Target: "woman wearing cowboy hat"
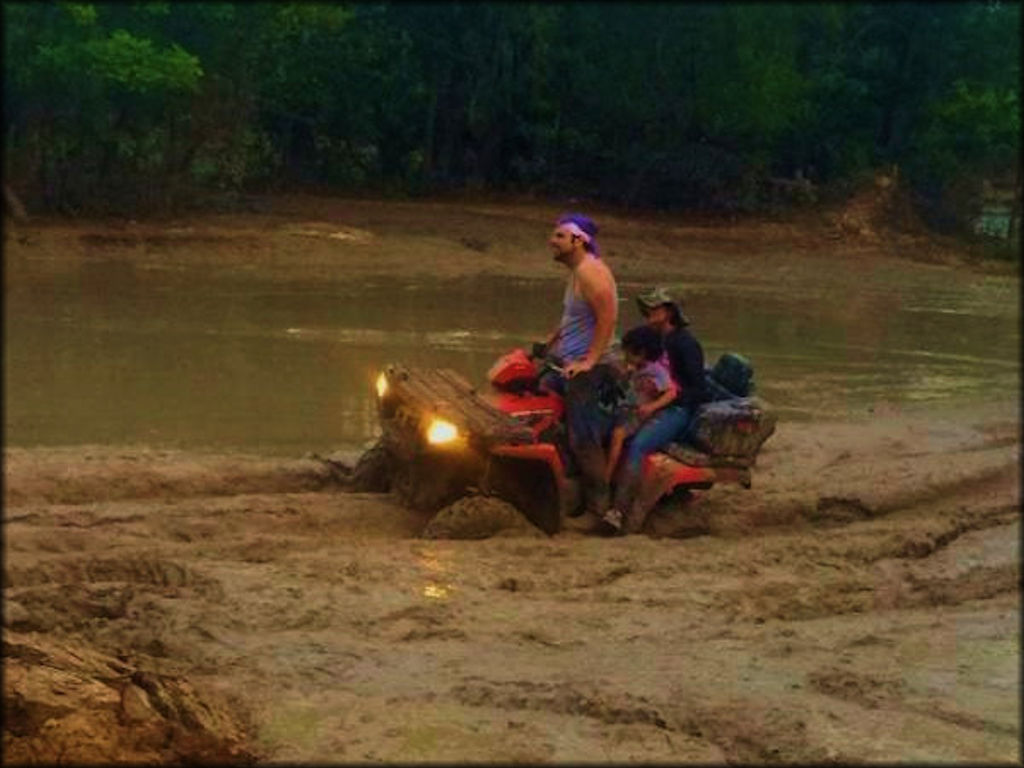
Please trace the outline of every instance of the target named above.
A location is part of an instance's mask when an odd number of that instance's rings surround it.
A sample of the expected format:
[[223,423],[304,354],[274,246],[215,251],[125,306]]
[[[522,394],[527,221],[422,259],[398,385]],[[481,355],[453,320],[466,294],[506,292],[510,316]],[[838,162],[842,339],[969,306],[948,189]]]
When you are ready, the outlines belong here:
[[[682,312],[678,303],[664,287],[659,286],[638,295],[636,302],[641,314],[649,325],[660,332],[671,372],[680,390],[676,403],[692,411],[710,399],[705,376],[703,347],[689,329],[690,321]],[[684,434],[682,430],[678,435],[681,439]]]
[[[649,418],[630,440],[625,448],[619,478],[619,486],[625,489],[624,496],[631,497],[630,489],[638,488],[641,477],[643,457],[675,441],[684,439],[698,407],[710,399],[705,377],[703,348],[688,328],[689,321],[682,313],[678,304],[664,287],[658,286],[637,296],[637,305],[647,324],[660,333],[668,367],[678,388],[678,394],[670,406],[662,408]],[[628,510],[622,510],[622,528],[627,532],[638,532],[643,526],[645,516],[635,504]],[[605,520],[615,528],[617,515],[613,515],[611,520],[606,515]]]

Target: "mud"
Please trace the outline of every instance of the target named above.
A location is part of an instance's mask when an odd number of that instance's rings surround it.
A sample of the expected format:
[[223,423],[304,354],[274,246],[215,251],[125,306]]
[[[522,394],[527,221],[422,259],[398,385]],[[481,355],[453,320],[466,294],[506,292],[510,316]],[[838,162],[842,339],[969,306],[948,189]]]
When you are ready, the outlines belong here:
[[[115,445],[4,449],[4,757],[6,763],[523,762],[1008,762],[1020,762],[1020,413],[1013,393],[981,403],[879,408],[859,418],[793,423],[782,418],[758,457],[751,489],[716,487],[653,513],[646,534],[609,539],[569,530],[546,537],[503,504],[479,496],[464,499],[436,518],[404,508],[388,493],[344,490],[337,465],[353,466],[360,454],[298,458]],[[317,242],[321,229],[297,225],[293,236]],[[425,216],[422,237],[441,231]],[[467,224],[465,237],[487,237]]]
[[530,523],[516,507],[506,501],[497,498],[473,494],[467,496],[445,507],[432,517],[420,535],[426,539],[452,539],[467,540],[488,538],[494,536],[526,536],[541,537],[545,534]]
[[[979,410],[892,418],[882,422],[782,425],[760,454],[752,490],[715,488],[655,517],[651,534],[608,539],[568,531],[547,538],[499,502],[471,496],[434,520],[401,507],[388,494],[344,492],[323,461],[155,452],[126,448],[7,450],[5,497],[5,759],[16,762],[487,761],[855,762],[877,760],[1013,761],[1019,758],[1019,447],[1016,403]],[[475,540],[447,539],[466,519],[476,519]]]

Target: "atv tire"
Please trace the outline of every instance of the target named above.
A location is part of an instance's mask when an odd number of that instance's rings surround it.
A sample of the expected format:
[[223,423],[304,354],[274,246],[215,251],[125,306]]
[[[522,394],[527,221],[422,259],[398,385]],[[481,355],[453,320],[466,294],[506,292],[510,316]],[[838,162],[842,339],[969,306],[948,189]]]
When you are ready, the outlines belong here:
[[466,468],[452,461],[446,461],[444,457],[422,456],[411,460],[395,460],[395,469],[392,476],[391,488],[403,505],[420,512],[435,512],[453,502],[465,494],[470,482]]
[[362,454],[348,476],[343,481],[348,490],[356,492],[387,492],[391,489],[396,466],[396,459],[379,440],[370,448]]
[[484,492],[509,502],[523,514],[530,523],[549,535],[557,533],[561,527],[561,514],[558,488],[548,466],[544,462],[492,456],[482,486]]

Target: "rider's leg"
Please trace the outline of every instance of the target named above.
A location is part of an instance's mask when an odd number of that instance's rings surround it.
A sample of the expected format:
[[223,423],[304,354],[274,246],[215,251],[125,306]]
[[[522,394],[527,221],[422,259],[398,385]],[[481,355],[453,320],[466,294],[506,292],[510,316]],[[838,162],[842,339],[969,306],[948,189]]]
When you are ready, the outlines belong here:
[[627,532],[637,532],[642,529],[646,516],[646,510],[638,509],[635,502],[642,479],[643,460],[646,456],[670,444],[685,430],[689,421],[689,410],[679,406],[669,406],[654,413],[640,428],[631,439],[624,450],[624,457],[615,499],[615,507],[625,514],[625,523],[624,527]]
[[582,491],[586,510],[600,516],[607,510],[610,499],[609,483],[606,478],[606,453],[604,445],[611,430],[613,415],[601,406],[600,398],[602,381],[610,374],[600,366],[575,376],[566,383],[566,416],[568,425],[569,443],[580,470]]

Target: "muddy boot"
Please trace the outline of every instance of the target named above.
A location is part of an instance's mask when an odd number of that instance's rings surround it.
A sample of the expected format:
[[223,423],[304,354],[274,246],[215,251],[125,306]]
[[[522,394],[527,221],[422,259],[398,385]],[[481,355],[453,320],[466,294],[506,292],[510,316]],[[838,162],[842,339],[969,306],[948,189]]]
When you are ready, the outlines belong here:
[[577,532],[575,533],[590,534],[601,533],[605,526],[605,524],[601,517],[596,516],[589,512],[585,511],[576,516],[564,519],[562,526],[563,530]]
[[598,532],[611,536],[624,535],[626,532],[623,527],[624,517],[620,511],[612,507],[602,516],[600,524],[598,528]]
[[641,532],[646,521],[647,512],[641,508],[638,504],[634,503],[624,517],[622,525],[622,532],[626,534],[636,534]]
[[616,509],[621,511],[621,534],[638,532],[643,523],[642,517],[637,526],[635,519],[639,513],[636,509],[637,505],[636,501],[641,479],[639,474],[623,470],[619,473],[618,482],[615,493],[613,504]]

